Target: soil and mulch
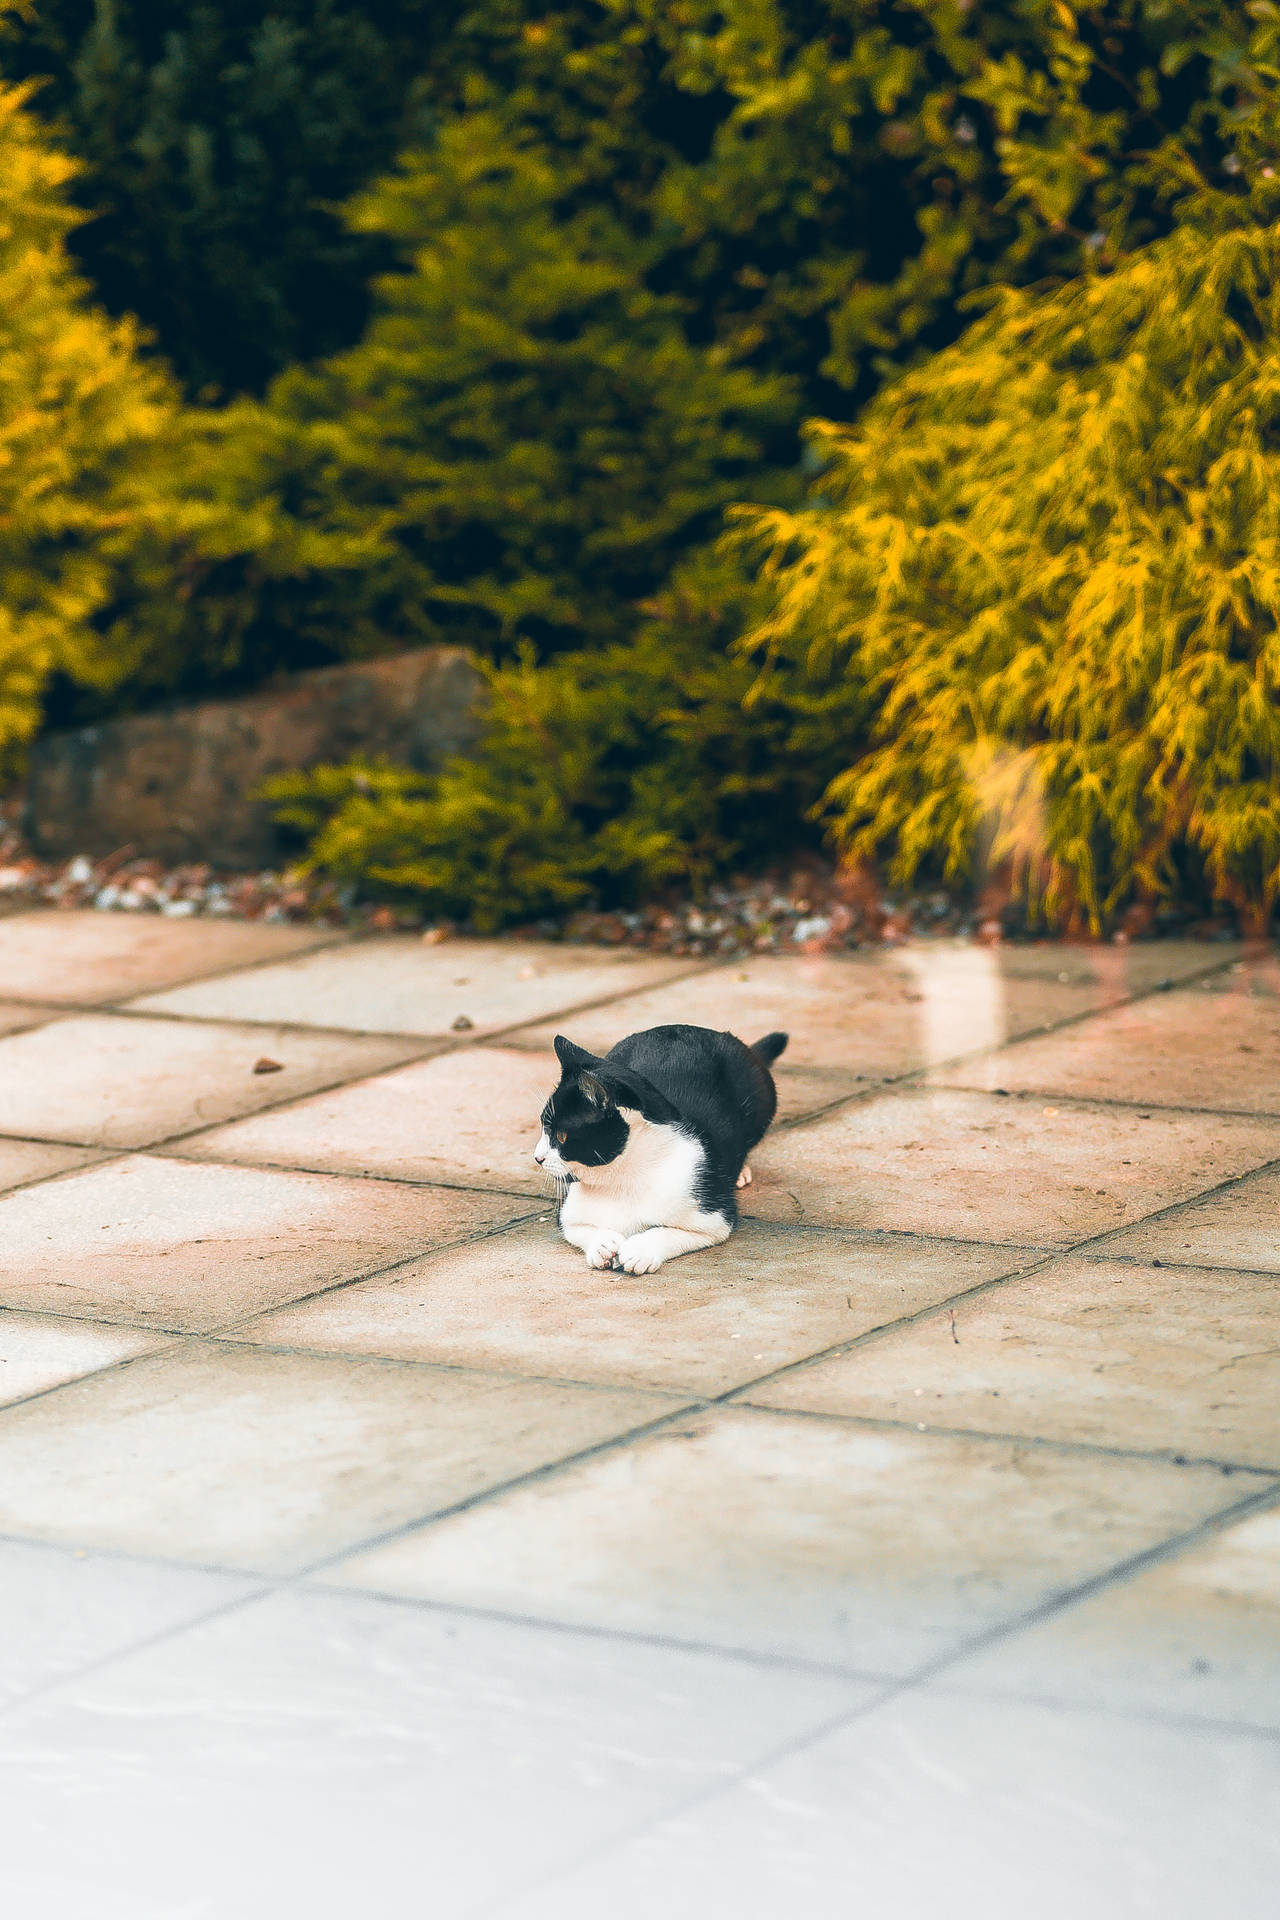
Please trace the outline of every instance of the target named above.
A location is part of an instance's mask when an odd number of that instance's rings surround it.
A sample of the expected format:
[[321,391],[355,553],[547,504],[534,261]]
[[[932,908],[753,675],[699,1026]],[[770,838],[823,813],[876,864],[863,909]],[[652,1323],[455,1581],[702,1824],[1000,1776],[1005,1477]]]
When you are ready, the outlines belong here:
[[[620,946],[688,956],[848,950],[926,935],[994,942],[1040,937],[1018,909],[991,891],[979,897],[939,888],[887,895],[863,872],[852,875],[812,855],[764,876],[728,878],[696,896],[678,887],[662,898],[630,911],[581,911],[509,930],[514,937],[562,940],[573,944]],[[467,930],[407,908],[361,899],[351,887],[293,869],[247,873],[226,871],[205,863],[168,866],[125,848],[101,860],[81,855],[59,863],[42,860],[30,850],[17,826],[0,814],[0,913],[34,905],[185,917],[197,915],[290,923],[315,923],[374,931],[415,930],[433,942]],[[1175,935],[1213,940],[1239,937],[1234,916],[1144,908],[1130,911],[1111,938],[1119,941]]]

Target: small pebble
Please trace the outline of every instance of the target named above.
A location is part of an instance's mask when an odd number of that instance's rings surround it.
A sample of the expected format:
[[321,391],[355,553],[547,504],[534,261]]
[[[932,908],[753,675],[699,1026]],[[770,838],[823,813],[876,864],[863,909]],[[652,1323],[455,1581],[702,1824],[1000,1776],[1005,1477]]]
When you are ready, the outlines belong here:
[[258,1058],[251,1071],[256,1075],[271,1074],[284,1070],[283,1064],[267,1056]]

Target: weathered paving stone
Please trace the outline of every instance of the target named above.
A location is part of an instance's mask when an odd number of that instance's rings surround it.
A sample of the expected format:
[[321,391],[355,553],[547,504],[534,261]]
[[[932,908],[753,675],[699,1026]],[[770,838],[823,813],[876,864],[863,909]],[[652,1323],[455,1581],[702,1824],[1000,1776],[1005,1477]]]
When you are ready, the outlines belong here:
[[676,1404],[669,1396],[617,1392],[367,1361],[357,1365],[313,1355],[281,1355],[242,1347],[189,1344],[82,1381],[0,1413],[0,1533],[244,1570],[284,1573],[639,1425]]
[[737,1409],[693,1414],[623,1451],[609,1452],[348,1561],[328,1577],[354,1587],[559,1621],[831,1662],[864,1673],[907,1673],[1050,1597],[1227,1506],[1236,1488],[1218,1470],[1060,1452],[1000,1441],[860,1429],[838,1422]]
[[1184,990],[1158,994],[1047,1036],[1036,1038],[935,1075],[937,1083],[1181,1107],[1280,1113],[1280,965],[1273,959],[1232,970]]
[[561,1241],[551,1218],[410,1263],[396,1272],[252,1322],[238,1336],[251,1341],[710,1393],[723,1392],[764,1372],[933,1303],[955,1289],[1000,1275],[1025,1256],[1010,1250],[901,1239],[871,1239],[814,1229],[784,1230],[747,1222],[726,1245],[670,1264],[649,1277],[591,1270],[579,1252]]
[[184,1152],[235,1162],[302,1166],[331,1172],[374,1173],[390,1178],[523,1192],[534,1201],[549,1198],[551,1183],[534,1162],[542,1108],[558,1073],[554,1059],[490,1046],[445,1054],[293,1104],[277,1112],[198,1136],[184,1144]]
[[358,1031],[452,1037],[459,1031],[483,1035],[669,979],[688,970],[693,963],[657,956],[539,943],[454,940],[431,946],[416,936],[393,936],[359,942],[292,962],[140,999],[136,1004],[147,1009],[206,1018],[300,1023]]
[[968,1688],[1039,1694],[1083,1704],[1239,1723],[1280,1735],[1280,1505],[1272,1505],[1094,1595],[1067,1612],[1034,1627],[967,1664],[960,1675]]
[[0,1304],[143,1326],[202,1331],[498,1224],[520,1207],[489,1196],[432,1193],[393,1184],[133,1156],[0,1198]]
[[[140,1147],[310,1091],[319,1085],[394,1065],[415,1049],[415,1043],[378,1036],[332,1034],[175,1020],[130,1018],[116,1013],[77,1015],[0,1040],[0,1133],[117,1149]],[[262,1060],[272,1061],[278,1070],[254,1071]]]
[[753,1402],[777,1407],[1202,1457],[1280,1470],[1280,1278],[1088,1260],[1065,1260],[849,1353],[796,1371],[751,1392]]
[[1220,1115],[1193,1116],[1079,1104],[1032,1103],[946,1089],[881,1094],[860,1100],[824,1118],[767,1136],[755,1159],[757,1182],[746,1194],[746,1207],[759,1217],[1027,1244],[1068,1244],[1114,1228],[1207,1189],[1280,1154],[1280,1122]]
[[1280,1274],[1280,1168],[1270,1168],[1151,1219],[1142,1221],[1106,1240],[1105,1251],[1136,1258],[1224,1268],[1251,1269]]
[[0,995],[55,1004],[101,1004],[265,961],[278,961],[336,941],[331,929],[230,920],[172,919],[153,914],[124,914],[38,909],[0,919]]

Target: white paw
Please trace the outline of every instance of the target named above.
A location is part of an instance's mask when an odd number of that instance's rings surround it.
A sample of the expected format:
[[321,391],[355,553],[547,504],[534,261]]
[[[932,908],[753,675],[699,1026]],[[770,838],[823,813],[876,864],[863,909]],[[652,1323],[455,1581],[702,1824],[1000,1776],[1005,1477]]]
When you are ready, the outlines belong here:
[[601,1232],[587,1246],[585,1250],[587,1264],[594,1269],[604,1270],[614,1266],[623,1244],[622,1236],[613,1232]]
[[739,1190],[752,1184],[753,1176],[749,1165],[744,1165],[740,1173],[737,1178],[736,1186]]
[[620,1247],[618,1256],[619,1262],[624,1271],[634,1274],[647,1274],[657,1271],[664,1263],[665,1258],[660,1230],[649,1230],[625,1240]]

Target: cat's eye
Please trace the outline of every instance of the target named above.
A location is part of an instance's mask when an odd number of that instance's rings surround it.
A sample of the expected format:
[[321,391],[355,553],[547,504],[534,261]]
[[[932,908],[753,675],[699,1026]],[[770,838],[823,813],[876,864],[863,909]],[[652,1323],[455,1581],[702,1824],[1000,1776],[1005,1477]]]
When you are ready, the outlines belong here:
[[567,1140],[567,1131],[563,1130],[558,1130],[554,1136],[558,1144],[563,1145]]

